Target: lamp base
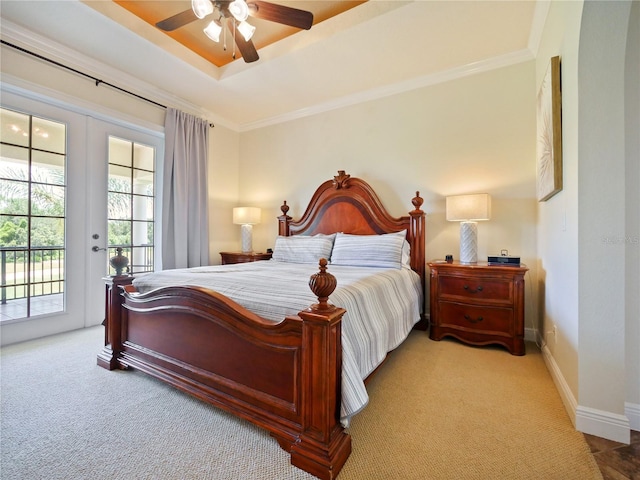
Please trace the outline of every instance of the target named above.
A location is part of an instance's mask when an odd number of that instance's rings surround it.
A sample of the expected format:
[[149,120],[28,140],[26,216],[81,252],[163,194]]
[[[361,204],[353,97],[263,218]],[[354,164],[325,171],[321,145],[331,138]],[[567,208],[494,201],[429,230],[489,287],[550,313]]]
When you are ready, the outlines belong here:
[[252,224],[242,224],[241,227],[241,231],[242,253],[250,253],[253,251],[252,244]]
[[468,222],[461,222],[460,227],[460,263],[477,263],[477,222],[466,221]]

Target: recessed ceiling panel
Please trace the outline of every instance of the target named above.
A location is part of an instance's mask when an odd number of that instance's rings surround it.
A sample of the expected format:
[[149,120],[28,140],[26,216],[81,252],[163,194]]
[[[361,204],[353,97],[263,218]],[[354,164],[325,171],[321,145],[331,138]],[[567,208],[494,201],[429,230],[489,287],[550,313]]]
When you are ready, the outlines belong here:
[[[240,59],[241,55],[234,42],[234,34],[231,30],[224,28],[221,34],[219,43],[212,41],[204,34],[203,29],[212,21],[219,18],[219,10],[215,9],[213,13],[204,18],[191,21],[175,30],[164,33],[216,66],[221,67],[233,61],[235,51],[235,58]],[[143,1],[119,0],[112,0],[116,3],[151,25],[155,27],[157,23],[182,12],[191,11],[191,0],[166,1],[158,0]],[[359,5],[367,1],[297,1],[277,0],[271,3],[306,11],[313,13],[313,26]],[[255,32],[251,40],[258,51],[262,48],[301,31],[297,28],[250,16],[247,21],[256,28]],[[231,2],[213,0],[212,5],[220,4],[224,7]],[[246,1],[252,8],[252,1]]]

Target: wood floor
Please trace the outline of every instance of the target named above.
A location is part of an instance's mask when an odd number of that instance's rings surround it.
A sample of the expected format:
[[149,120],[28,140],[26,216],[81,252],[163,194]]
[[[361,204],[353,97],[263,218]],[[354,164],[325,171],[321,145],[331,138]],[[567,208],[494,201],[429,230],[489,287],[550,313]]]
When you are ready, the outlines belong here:
[[604,480],[640,480],[640,432],[636,431],[631,431],[631,443],[628,445],[621,443],[586,434],[584,436],[597,462],[602,474]]

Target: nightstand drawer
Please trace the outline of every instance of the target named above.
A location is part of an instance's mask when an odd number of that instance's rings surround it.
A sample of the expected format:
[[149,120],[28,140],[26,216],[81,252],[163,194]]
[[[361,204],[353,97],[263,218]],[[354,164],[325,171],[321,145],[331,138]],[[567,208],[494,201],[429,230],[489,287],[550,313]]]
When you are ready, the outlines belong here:
[[446,302],[440,302],[439,307],[440,326],[445,327],[460,327],[466,330],[476,330],[488,334],[503,333],[506,335],[513,335],[514,321],[512,309],[506,308],[474,306],[462,304]]
[[439,294],[441,298],[452,297],[456,297],[467,298],[473,301],[484,300],[497,301],[501,303],[511,304],[513,301],[513,281],[503,281],[499,279],[487,279],[480,277],[467,277],[465,278],[454,276],[441,275],[439,281]]

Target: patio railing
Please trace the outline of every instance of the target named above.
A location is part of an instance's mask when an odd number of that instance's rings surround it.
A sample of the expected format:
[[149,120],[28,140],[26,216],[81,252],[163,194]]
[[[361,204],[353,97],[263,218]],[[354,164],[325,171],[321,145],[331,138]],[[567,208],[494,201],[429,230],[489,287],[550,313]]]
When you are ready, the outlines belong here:
[[[5,304],[10,300],[64,293],[64,289],[65,271],[64,273],[65,262],[64,258],[65,250],[63,246],[31,247],[0,247],[0,303]],[[149,272],[153,270],[154,245],[130,246],[112,246],[108,248],[108,259],[116,254],[116,248],[121,247],[124,253],[130,260],[129,271],[133,273]],[[109,275],[115,274],[113,268],[107,266]]]
[[62,293],[64,289],[64,246],[50,246],[48,247],[35,247],[30,249],[26,247],[0,247],[0,303],[5,304],[9,300]]

